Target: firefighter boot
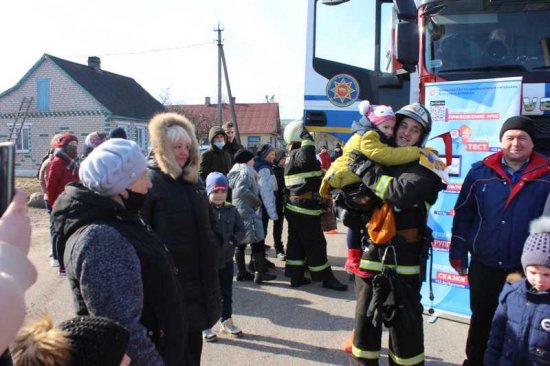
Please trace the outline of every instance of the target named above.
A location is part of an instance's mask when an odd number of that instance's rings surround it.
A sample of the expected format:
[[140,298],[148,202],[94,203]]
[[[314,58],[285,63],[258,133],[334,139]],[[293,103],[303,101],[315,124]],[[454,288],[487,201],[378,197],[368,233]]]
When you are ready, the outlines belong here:
[[255,269],[254,277],[254,281],[256,284],[260,284],[265,281],[270,281],[275,279],[276,275],[269,274],[264,268],[265,264],[264,263],[264,252],[259,252],[257,253],[252,253],[252,258]]
[[355,274],[357,270],[359,267],[362,254],[362,250],[358,248],[356,249],[348,249],[348,256],[344,265],[344,267],[349,274]]
[[245,263],[245,255],[244,251],[236,251],[235,254],[235,260],[237,265],[238,271],[236,278],[237,281],[251,281],[254,279],[254,275],[251,273],[247,271]]
[[295,273],[291,276],[290,285],[292,288],[296,288],[301,286],[304,285],[310,284],[312,281],[304,276],[304,270],[303,270],[299,272],[301,273]]
[[348,287],[347,285],[342,283],[337,280],[329,266],[329,271],[327,277],[327,279],[323,280],[323,287],[334,290],[339,291],[346,291]]
[[360,249],[348,249],[348,257],[345,263],[344,267],[350,275],[351,274],[356,275],[362,278],[369,278],[373,277],[373,275],[360,269],[360,262],[362,257],[363,251]]

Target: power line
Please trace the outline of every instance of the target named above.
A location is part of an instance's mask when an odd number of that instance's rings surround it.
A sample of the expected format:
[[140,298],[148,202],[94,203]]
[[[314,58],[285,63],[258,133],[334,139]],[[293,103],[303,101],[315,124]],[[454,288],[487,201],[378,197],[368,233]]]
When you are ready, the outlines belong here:
[[[208,42],[204,42],[200,43],[168,48],[155,49],[139,51],[133,51],[117,53],[93,54],[99,57],[112,56],[119,56],[130,55],[145,54],[161,52],[178,50],[191,48],[203,46],[212,44],[212,41]],[[86,57],[90,55],[88,54],[84,55],[68,55],[64,57]]]

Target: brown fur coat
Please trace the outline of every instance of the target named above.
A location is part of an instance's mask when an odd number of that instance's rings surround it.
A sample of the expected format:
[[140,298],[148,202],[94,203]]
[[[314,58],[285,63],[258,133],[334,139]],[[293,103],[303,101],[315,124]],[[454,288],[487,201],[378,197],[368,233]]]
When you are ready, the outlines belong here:
[[[183,172],[183,180],[192,183],[196,183],[198,179],[198,174],[201,157],[199,150],[199,145],[196,137],[194,125],[184,116],[176,113],[161,113],[152,118],[149,124],[149,134],[151,146],[153,150],[155,159],[161,171],[175,179],[179,177]],[[191,139],[191,145],[188,162],[183,169],[177,164],[175,157],[172,151],[171,144],[167,137],[166,129],[174,125],[179,125],[185,129]]]

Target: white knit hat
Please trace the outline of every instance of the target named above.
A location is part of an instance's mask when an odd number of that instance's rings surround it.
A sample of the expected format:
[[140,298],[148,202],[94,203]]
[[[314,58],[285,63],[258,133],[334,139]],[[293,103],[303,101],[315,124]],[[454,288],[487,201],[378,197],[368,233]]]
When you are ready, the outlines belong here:
[[147,164],[146,159],[138,145],[134,141],[121,139],[111,139],[96,147],[80,165],[79,175],[81,182],[84,186],[97,193],[104,196],[113,196],[118,194],[123,191],[136,181],[146,168]]

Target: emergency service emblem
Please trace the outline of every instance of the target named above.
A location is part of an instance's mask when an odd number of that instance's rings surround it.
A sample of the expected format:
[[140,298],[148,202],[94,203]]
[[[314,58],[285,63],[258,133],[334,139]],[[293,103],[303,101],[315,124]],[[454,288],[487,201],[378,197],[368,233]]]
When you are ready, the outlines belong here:
[[346,74],[338,74],[330,79],[327,84],[326,91],[326,95],[331,103],[338,107],[346,107],[351,105],[358,99],[360,90],[358,81],[351,76]]

